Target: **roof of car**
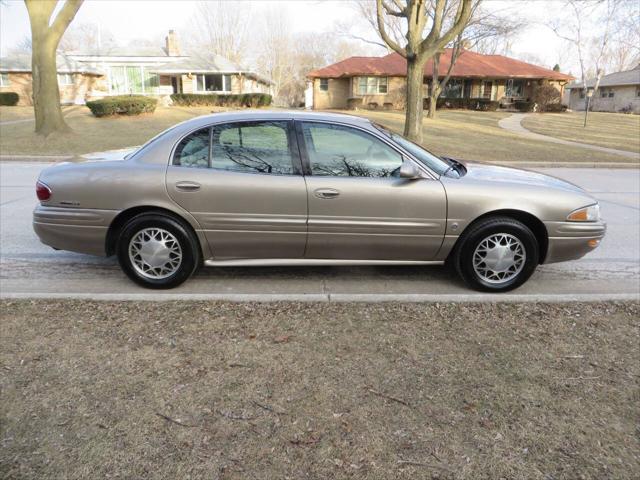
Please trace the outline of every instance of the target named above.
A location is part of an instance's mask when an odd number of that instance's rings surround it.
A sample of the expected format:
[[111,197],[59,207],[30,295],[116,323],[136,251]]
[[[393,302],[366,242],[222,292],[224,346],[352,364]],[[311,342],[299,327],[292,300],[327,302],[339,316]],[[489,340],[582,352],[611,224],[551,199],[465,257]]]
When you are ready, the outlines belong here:
[[182,123],[186,125],[194,126],[205,125],[212,123],[238,121],[265,120],[308,120],[325,121],[357,125],[370,124],[368,119],[354,115],[337,113],[315,112],[296,110],[272,110],[258,109],[256,110],[245,110],[214,113],[194,118]]

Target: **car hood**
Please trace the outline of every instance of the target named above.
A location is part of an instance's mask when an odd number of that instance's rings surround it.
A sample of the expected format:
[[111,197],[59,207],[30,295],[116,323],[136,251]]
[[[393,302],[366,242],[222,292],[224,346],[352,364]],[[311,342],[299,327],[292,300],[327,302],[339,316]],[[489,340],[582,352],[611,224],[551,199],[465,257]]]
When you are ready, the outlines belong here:
[[464,162],[467,172],[462,179],[485,181],[500,183],[521,184],[559,189],[574,192],[585,193],[583,189],[567,181],[551,176],[532,171],[472,162]]

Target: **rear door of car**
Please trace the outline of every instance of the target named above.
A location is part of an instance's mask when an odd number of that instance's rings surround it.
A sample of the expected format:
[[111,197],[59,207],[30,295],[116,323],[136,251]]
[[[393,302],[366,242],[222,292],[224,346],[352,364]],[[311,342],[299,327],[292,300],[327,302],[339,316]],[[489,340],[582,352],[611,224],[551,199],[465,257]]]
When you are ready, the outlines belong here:
[[427,261],[434,259],[442,244],[446,222],[446,194],[438,178],[407,179],[398,177],[403,158],[402,152],[390,142],[366,129],[355,126],[315,121],[295,121],[304,166],[309,212],[306,257],[322,259],[407,260]]
[[254,258],[299,258],[303,256],[306,242],[307,196],[292,120],[255,120],[216,124],[191,133],[183,138],[176,146],[166,175],[167,189],[171,198],[194,216],[204,231],[215,259]]

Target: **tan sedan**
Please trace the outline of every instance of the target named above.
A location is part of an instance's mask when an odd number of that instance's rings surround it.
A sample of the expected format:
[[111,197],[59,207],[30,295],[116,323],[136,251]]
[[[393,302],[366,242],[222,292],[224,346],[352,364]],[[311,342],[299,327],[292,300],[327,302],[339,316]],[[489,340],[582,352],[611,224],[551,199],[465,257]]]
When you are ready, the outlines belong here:
[[43,243],[58,249],[108,256],[116,254],[125,273],[135,282],[150,288],[171,288],[183,283],[199,266],[318,265],[450,264],[470,287],[487,291],[507,291],[523,284],[539,264],[578,259],[598,246],[605,232],[596,200],[574,185],[552,177],[530,172],[438,157],[402,137],[355,115],[259,111],[221,113],[189,120],[163,132],[123,160],[60,164],[43,170],[36,187],[40,203],[34,211],[34,228]]

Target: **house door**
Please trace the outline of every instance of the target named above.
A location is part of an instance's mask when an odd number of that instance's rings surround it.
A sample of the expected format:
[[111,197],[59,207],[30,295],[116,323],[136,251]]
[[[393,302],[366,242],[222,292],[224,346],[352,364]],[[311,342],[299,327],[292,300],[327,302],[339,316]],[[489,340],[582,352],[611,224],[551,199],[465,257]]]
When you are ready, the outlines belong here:
[[470,80],[466,80],[464,81],[463,98],[471,98],[472,81]]
[[483,81],[482,86],[482,98],[487,99],[492,99],[492,94],[493,82],[491,81]]
[[174,94],[177,93],[182,93],[181,90],[181,83],[179,77],[172,76],[171,79],[172,89]]

